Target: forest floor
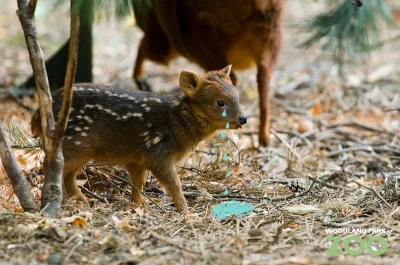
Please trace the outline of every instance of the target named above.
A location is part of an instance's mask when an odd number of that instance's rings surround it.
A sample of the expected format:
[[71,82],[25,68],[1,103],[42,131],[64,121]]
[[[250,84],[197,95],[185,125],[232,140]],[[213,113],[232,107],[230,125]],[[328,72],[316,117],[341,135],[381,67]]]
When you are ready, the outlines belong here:
[[[314,4],[309,7],[294,3],[288,11],[285,27],[285,44],[272,80],[272,140],[269,148],[257,148],[258,103],[254,69],[239,73],[239,88],[243,105],[249,117],[249,123],[240,130],[227,133],[234,144],[228,147],[218,135],[201,143],[185,162],[178,168],[191,213],[186,216],[176,213],[169,196],[162,193],[156,180],[149,178],[145,191],[147,205],[141,208],[133,206],[130,202],[130,191],[125,170],[117,166],[90,163],[79,176],[79,183],[90,200],[91,208],[72,202],[63,206],[61,219],[47,219],[38,214],[23,213],[2,168],[0,172],[0,264],[246,264],[399,264],[400,256],[400,93],[400,52],[397,48],[400,40],[389,42],[366,61],[345,66],[345,78],[340,78],[328,54],[318,49],[304,51],[296,48],[297,36],[291,25],[300,19],[298,9],[314,11]],[[131,20],[120,24],[101,22],[95,25],[94,70],[95,82],[136,88],[131,79],[132,69],[138,43],[142,35]],[[0,88],[10,88],[23,82],[31,73],[28,55],[13,0],[0,6]],[[0,119],[9,129],[16,154],[38,203],[43,179],[40,169],[43,155],[39,149],[18,149],[31,140],[29,120],[32,113],[3,94],[0,98]],[[66,10],[52,10],[50,1],[39,1],[37,22],[40,41],[47,57],[56,51],[68,36],[68,19]],[[338,257],[327,254],[332,242],[326,239],[328,235],[344,237],[337,248],[342,250],[345,239],[357,234],[366,242],[372,236],[381,236],[388,245],[386,252],[376,257],[366,251],[357,256],[344,253]],[[151,84],[158,91],[166,91],[176,87],[180,70],[203,71],[183,58],[170,63],[168,68],[148,62],[144,65]],[[220,220],[213,217],[212,206],[228,200],[246,201],[253,204],[254,210],[246,216],[233,216]],[[338,230],[329,233],[329,229],[366,229],[354,234]],[[26,97],[21,102],[26,106],[35,107],[34,101]],[[372,247],[373,252],[383,247],[376,240]],[[224,152],[230,156],[228,162],[221,159]],[[229,169],[233,172],[231,178],[224,177]],[[352,244],[350,249],[358,249]]]

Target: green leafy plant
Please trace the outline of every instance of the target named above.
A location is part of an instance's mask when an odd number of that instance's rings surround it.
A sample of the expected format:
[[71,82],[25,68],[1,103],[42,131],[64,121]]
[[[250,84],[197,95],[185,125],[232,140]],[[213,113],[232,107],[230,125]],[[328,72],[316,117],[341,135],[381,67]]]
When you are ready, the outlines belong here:
[[332,51],[333,59],[340,66],[339,70],[342,72],[343,64],[346,58],[359,58],[364,55],[368,55],[372,51],[381,46],[380,38],[381,40],[382,27],[395,25],[391,9],[386,1],[376,0],[364,0],[362,6],[358,7],[351,4],[351,1],[343,0],[339,1],[331,0],[326,0],[327,11],[309,19],[299,26],[301,31],[309,34],[308,38],[299,45],[304,48],[313,47],[316,43],[320,43],[323,50]]

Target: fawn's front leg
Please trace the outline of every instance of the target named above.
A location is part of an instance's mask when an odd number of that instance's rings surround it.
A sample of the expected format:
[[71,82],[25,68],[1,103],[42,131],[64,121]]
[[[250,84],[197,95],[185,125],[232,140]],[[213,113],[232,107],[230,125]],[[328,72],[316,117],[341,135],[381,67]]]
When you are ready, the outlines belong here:
[[181,182],[175,168],[173,164],[172,165],[161,167],[156,168],[158,169],[151,169],[152,172],[159,181],[162,186],[167,190],[168,194],[172,196],[176,209],[180,212],[187,213],[188,209],[187,202],[183,194],[182,189]]
[[145,168],[140,166],[135,163],[131,163],[126,165],[126,167],[129,173],[130,179],[133,185],[132,190],[132,195],[131,197],[132,201],[139,205],[143,205],[143,199],[142,194],[144,186],[145,186],[147,174],[148,172]]
[[70,161],[67,155],[65,159],[66,161],[63,170],[63,200],[64,204],[70,197],[73,197],[78,200],[81,201],[86,204],[89,205],[88,201],[86,197],[81,191],[76,182],[76,177],[77,173],[81,170],[88,161],[86,160],[78,160]]

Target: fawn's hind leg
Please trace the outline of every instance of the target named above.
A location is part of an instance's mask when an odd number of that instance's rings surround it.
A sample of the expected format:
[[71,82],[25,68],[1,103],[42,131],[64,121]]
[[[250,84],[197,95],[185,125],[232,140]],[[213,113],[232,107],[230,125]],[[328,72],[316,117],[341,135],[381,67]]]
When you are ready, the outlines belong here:
[[151,170],[162,186],[167,190],[168,194],[172,196],[177,211],[187,213],[188,209],[187,202],[183,194],[182,189],[181,182],[174,166],[175,165],[170,165],[172,166],[161,168],[153,169]]
[[85,160],[77,161],[78,160],[71,161],[67,161],[67,158],[64,165],[63,174],[63,201],[65,202],[71,197],[73,197],[87,204],[88,204],[87,198],[86,197],[81,191],[77,185],[76,182],[76,177],[77,173],[81,170],[88,161],[89,160]]
[[131,163],[126,165],[127,170],[128,170],[131,182],[132,183],[134,187],[132,187],[132,195],[131,197],[132,201],[139,205],[143,204],[142,192],[145,185],[148,171],[143,167],[135,163]]

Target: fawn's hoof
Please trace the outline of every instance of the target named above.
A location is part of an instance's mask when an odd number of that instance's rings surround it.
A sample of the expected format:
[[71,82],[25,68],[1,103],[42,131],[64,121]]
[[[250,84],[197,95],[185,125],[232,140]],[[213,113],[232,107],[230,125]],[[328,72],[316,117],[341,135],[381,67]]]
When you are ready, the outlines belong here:
[[89,206],[90,205],[88,200],[86,196],[81,192],[75,192],[77,193],[70,195],[72,196],[67,195],[63,195],[63,203],[74,201],[83,203],[84,204],[87,206]]

